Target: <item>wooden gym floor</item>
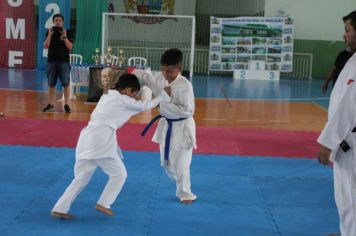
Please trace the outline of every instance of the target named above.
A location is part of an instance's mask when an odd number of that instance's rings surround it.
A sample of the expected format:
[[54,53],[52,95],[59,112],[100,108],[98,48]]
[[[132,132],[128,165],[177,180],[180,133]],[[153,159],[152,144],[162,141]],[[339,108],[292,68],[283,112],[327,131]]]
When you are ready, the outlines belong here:
[[[326,112],[329,94],[321,94],[321,80],[292,79],[282,79],[278,81],[239,81],[226,77],[219,77],[195,76],[192,80],[196,98],[196,104],[195,119],[198,126],[234,127],[245,128],[254,128],[284,130],[320,131],[325,123],[327,114]],[[78,98],[71,100],[70,105],[73,113],[67,114],[63,112],[63,105],[60,100],[61,96],[60,86],[58,87],[56,111],[52,113],[44,113],[40,110],[47,104],[47,81],[44,71],[8,69],[0,69],[0,111],[4,112],[7,117],[27,118],[34,119],[88,120],[92,111],[96,105],[92,103],[86,103],[86,95],[85,88]],[[150,112],[144,112],[132,118],[130,123],[147,123],[156,114],[157,110]]]

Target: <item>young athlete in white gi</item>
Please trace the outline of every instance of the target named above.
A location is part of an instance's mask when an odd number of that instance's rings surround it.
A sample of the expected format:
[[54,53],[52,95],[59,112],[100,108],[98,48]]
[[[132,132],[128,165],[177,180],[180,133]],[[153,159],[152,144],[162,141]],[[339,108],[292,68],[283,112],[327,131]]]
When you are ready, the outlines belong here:
[[[108,181],[96,205],[96,209],[108,215],[114,215],[111,206],[119,194],[126,179],[127,175],[126,169],[121,159],[122,155],[117,143],[116,130],[121,127],[128,121],[130,117],[140,112],[151,109],[158,105],[162,101],[170,101],[169,95],[170,91],[169,87],[165,88],[157,97],[152,100],[146,101],[137,101],[133,98],[140,89],[140,85],[136,76],[132,74],[123,74],[112,88],[102,95],[95,109],[91,115],[88,125],[81,131],[76,150],[76,160],[74,170],[74,179],[57,202],[52,210],[51,215],[55,217],[66,219],[73,218],[73,215],[68,213],[73,202],[77,196],[89,182],[98,165],[109,177]],[[111,87],[106,76],[107,69],[102,72],[103,77],[104,87]]]
[[182,64],[183,56],[181,51],[177,49],[168,49],[161,57],[161,66],[162,76],[155,77],[143,75],[140,81],[151,89],[154,94],[158,94],[168,83],[171,88],[171,101],[161,101],[159,107],[160,114],[161,116],[155,133],[152,140],[160,145],[161,163],[169,177],[176,182],[176,195],[183,204],[190,204],[198,197],[191,192],[190,171],[190,167],[192,159],[192,154],[193,148],[196,148],[196,129],[195,122],[193,117],[195,109],[195,103],[193,89],[191,83],[184,77],[180,73],[182,69]]
[[[336,203],[338,209],[340,221],[341,236],[356,236],[356,127],[356,53],[347,61],[336,82],[334,89],[332,90],[328,112],[328,120],[317,141],[321,144],[319,155],[319,160],[322,164],[327,165],[332,161],[334,174],[334,191]],[[356,52],[356,10],[343,18],[345,28],[344,39],[352,51]]]

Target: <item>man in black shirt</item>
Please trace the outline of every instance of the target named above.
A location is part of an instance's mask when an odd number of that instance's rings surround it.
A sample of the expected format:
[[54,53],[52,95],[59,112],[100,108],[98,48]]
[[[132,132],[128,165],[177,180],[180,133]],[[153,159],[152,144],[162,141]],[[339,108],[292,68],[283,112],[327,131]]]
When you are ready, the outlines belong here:
[[63,88],[64,100],[64,109],[66,113],[70,113],[71,110],[68,104],[69,100],[69,96],[70,90],[69,86],[70,80],[70,70],[69,53],[73,46],[71,39],[66,29],[63,28],[64,23],[64,19],[63,15],[59,14],[55,14],[52,18],[54,26],[48,30],[44,44],[44,48],[48,49],[47,73],[49,90],[49,102],[47,106],[43,109],[43,112],[50,112],[54,111],[55,98],[57,78],[59,77],[61,84]]
[[325,94],[328,88],[328,85],[330,81],[333,81],[333,86],[334,86],[338,77],[344,66],[350,57],[353,55],[347,47],[346,49],[340,52],[335,60],[334,65],[332,69],[329,73],[325,80],[325,81],[322,87],[322,92]]

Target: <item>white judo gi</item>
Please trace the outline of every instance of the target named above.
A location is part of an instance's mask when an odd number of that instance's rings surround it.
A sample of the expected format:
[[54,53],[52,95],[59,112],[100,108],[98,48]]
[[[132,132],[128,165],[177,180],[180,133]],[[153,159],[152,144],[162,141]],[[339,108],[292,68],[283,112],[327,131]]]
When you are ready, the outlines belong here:
[[125,95],[120,94],[117,90],[109,90],[108,94],[104,94],[101,98],[92,114],[88,125],[81,131],[76,150],[76,161],[74,171],[74,179],[57,202],[52,211],[63,213],[67,213],[70,209],[72,203],[78,195],[89,182],[97,166],[99,166],[109,177],[108,181],[97,203],[107,208],[109,208],[119,194],[126,179],[127,175],[126,169],[121,159],[122,157],[121,150],[117,143],[116,130],[124,125],[128,121],[130,117],[140,112],[151,109],[158,105],[161,100],[169,101],[171,99],[166,92],[162,91],[155,99],[147,101],[138,101]]
[[[161,101],[159,107],[160,114],[164,117],[160,119],[156,130],[152,140],[160,145],[161,163],[169,177],[176,182],[176,195],[181,201],[188,200],[194,200],[198,197],[191,192],[190,171],[190,167],[192,159],[192,154],[193,148],[196,148],[196,125],[193,117],[195,109],[195,103],[193,89],[192,85],[186,78],[179,74],[176,79],[168,85],[171,87],[171,99],[169,102],[165,101]],[[146,74],[144,75],[137,75],[141,83],[147,86],[152,90],[153,94],[159,94],[168,83],[168,81],[164,79],[163,75],[160,73],[154,76]],[[175,119],[186,118],[183,120],[173,122],[170,142],[169,157],[168,164],[164,162],[165,141],[168,125],[168,121],[164,118]]]
[[[333,161],[335,199],[339,214],[341,235],[344,236],[356,236],[356,132],[351,132],[356,125],[356,54],[354,54],[345,65],[339,76],[331,94],[328,112],[328,120],[317,141],[324,146],[332,150],[330,161]],[[339,148],[339,144],[344,140],[347,142],[351,149],[346,152]]]

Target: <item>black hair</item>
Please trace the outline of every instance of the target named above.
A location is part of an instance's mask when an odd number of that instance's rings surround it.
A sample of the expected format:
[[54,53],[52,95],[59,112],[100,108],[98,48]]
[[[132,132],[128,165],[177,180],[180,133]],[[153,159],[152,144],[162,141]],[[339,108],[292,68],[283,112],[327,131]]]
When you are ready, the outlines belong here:
[[350,20],[350,22],[356,32],[356,11],[353,11],[347,15],[343,17],[343,22],[347,22],[345,21]]
[[62,14],[56,13],[58,14],[54,14],[52,18],[53,23],[55,19],[57,17],[63,18],[62,19],[63,22],[64,20],[64,16]]
[[183,56],[182,52],[178,49],[177,48],[174,48],[166,50],[162,55],[160,61],[161,65],[174,65],[181,64],[183,60]]
[[140,90],[140,86],[138,78],[133,74],[125,73],[120,76],[118,81],[114,84],[113,89],[120,90],[127,88],[131,88],[134,93],[134,91],[138,91]]

